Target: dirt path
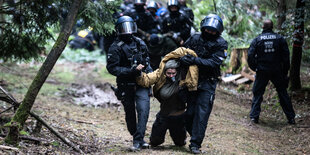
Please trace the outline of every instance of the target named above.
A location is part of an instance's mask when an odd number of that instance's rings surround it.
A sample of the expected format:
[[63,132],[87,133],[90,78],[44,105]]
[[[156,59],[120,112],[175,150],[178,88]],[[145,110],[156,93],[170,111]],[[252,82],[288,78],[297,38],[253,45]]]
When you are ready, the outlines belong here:
[[[250,101],[249,97],[245,97],[233,95],[224,90],[225,85],[220,85],[216,93],[216,97],[213,110],[210,117],[205,139],[202,145],[203,152],[209,154],[298,154],[310,154],[310,106],[307,104],[293,103],[298,116],[297,121],[297,125],[293,126],[287,124],[282,112],[281,108],[268,105],[262,107],[261,120],[260,124],[251,124],[249,120],[248,115],[250,108]],[[126,128],[123,109],[112,107],[108,108],[82,106],[71,103],[73,101],[62,93],[70,87],[72,83],[85,84],[91,84],[109,82],[113,84],[114,78],[110,76],[106,76],[105,72],[99,69],[95,66],[86,66],[72,65],[70,69],[65,65],[58,65],[48,80],[53,81],[45,85],[37,99],[33,110],[45,119],[54,127],[80,147],[85,153],[92,154],[136,154],[128,151],[128,147],[132,145],[132,138]],[[20,149],[19,153],[28,154],[77,154],[73,150],[64,144],[54,136],[50,134],[44,127],[40,134],[35,136],[48,140],[45,143],[37,144],[25,141],[20,144]],[[154,149],[141,150],[138,154],[154,154],[158,155],[175,154],[188,154],[189,136],[187,139],[187,146],[180,148],[175,146],[167,133],[165,142],[161,147]],[[148,122],[145,140],[149,142],[149,137],[152,125],[156,114],[159,110],[159,103],[152,97],[151,102],[150,118]],[[5,81],[7,86],[14,96],[20,100],[22,99],[23,90],[20,92],[21,87],[17,84],[12,87],[8,87],[13,82]],[[29,118],[27,132],[31,133],[34,120]],[[32,74],[23,79],[25,85],[29,85]],[[6,79],[10,76],[2,73],[0,77],[0,81]],[[13,153],[6,151],[0,150],[0,154],[5,153]],[[72,74],[72,77],[68,79],[67,74]],[[77,70],[84,73],[78,75]],[[65,71],[66,77],[62,76]]]

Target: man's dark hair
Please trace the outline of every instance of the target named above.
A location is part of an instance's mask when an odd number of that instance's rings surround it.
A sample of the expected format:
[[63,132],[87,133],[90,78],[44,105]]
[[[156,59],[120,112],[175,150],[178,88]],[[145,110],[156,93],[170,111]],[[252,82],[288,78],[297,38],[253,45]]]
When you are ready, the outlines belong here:
[[268,19],[264,21],[263,23],[263,27],[264,31],[266,29],[273,29],[273,24],[272,20]]

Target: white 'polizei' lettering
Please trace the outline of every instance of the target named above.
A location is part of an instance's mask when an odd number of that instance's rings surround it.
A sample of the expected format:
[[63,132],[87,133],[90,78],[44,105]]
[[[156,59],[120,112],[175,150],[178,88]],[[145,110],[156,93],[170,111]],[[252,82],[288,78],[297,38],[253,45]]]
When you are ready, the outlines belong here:
[[272,39],[276,39],[276,35],[263,35],[259,37],[261,38],[259,39],[263,40]]

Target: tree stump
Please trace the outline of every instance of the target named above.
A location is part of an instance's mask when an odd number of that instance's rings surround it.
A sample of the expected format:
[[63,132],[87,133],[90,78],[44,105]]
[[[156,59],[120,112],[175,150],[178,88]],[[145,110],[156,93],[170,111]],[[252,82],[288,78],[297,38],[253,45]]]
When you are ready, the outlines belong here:
[[235,48],[231,51],[230,60],[230,66],[228,70],[229,73],[235,73],[241,70],[244,66],[248,67],[247,58],[247,52],[248,48]]
[[19,129],[20,125],[17,124],[19,123],[13,122],[11,124],[6,127],[9,127],[9,132],[11,136],[8,136],[5,140],[5,142],[9,144],[14,145],[18,144],[19,140]]

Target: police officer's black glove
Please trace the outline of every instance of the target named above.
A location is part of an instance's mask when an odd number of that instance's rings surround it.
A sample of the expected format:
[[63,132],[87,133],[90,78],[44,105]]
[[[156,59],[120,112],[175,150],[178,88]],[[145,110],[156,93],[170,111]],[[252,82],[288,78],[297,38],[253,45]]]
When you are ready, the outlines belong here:
[[137,65],[136,67],[135,65],[131,67],[131,73],[133,73],[133,75],[137,77],[141,75],[141,71],[136,69]]
[[195,60],[195,57],[189,54],[186,55],[180,58],[181,65],[182,64],[186,66],[189,66],[193,64],[194,64]]

